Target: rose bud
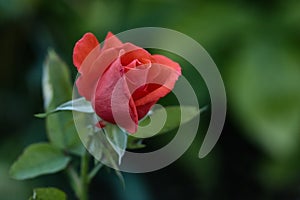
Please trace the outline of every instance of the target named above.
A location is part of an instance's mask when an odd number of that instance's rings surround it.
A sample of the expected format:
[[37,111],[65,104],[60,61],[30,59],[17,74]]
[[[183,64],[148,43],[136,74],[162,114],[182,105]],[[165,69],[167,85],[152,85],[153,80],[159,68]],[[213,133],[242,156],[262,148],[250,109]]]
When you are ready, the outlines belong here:
[[176,81],[181,74],[181,69],[179,64],[162,55],[152,55],[146,50],[131,43],[123,43],[109,31],[102,47],[95,36],[91,33],[86,33],[75,45],[73,53],[73,62],[77,69],[80,75],[76,82],[79,94],[91,102],[96,113],[101,119],[107,122],[115,124],[123,128],[130,133],[137,132],[138,121],[144,117],[158,100],[168,94],[174,87]]

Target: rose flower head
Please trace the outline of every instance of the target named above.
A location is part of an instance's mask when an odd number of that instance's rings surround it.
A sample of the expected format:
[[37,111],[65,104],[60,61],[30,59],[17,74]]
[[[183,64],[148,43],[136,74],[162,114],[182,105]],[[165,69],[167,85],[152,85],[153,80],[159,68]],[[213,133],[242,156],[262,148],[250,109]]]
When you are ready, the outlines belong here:
[[138,121],[144,117],[158,100],[168,94],[174,87],[175,83],[181,74],[181,69],[179,64],[162,55],[152,55],[146,50],[131,43],[122,43],[116,36],[109,32],[106,37],[102,47],[95,36],[91,33],[86,33],[75,45],[73,53],[73,62],[77,69],[80,75],[76,82],[79,94],[91,102],[96,114],[104,121],[115,124],[123,128],[130,133],[137,132]]

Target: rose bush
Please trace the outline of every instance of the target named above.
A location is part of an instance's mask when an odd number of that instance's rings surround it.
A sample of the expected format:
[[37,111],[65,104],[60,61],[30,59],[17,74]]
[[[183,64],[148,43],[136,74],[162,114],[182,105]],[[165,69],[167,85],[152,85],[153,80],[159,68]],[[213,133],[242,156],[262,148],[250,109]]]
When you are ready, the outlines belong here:
[[129,43],[123,43],[115,36],[111,33],[108,33],[102,47],[95,36],[91,33],[86,33],[75,45],[73,53],[73,62],[77,69],[80,75],[76,82],[79,94],[91,102],[96,113],[102,120],[110,123],[117,124],[128,132],[133,133],[137,130],[138,121],[146,115],[154,104],[162,97],[168,94],[173,88],[178,78],[181,74],[181,69],[179,64],[162,55],[152,55],[144,49]]

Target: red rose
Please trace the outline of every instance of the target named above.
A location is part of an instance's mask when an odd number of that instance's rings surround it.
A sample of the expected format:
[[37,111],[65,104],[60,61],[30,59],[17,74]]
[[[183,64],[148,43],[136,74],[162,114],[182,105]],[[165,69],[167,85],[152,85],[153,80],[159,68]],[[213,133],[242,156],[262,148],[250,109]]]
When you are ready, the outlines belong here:
[[179,64],[162,55],[152,55],[144,49],[136,46],[130,43],[123,43],[115,36],[111,33],[108,33],[102,48],[96,37],[91,33],[87,33],[75,44],[73,55],[73,61],[80,75],[76,82],[79,93],[92,103],[96,113],[101,119],[111,123],[117,124],[127,130],[128,132],[133,133],[137,131],[138,120],[144,117],[155,103],[162,97],[169,93],[173,88],[178,78],[181,74],[181,69]]

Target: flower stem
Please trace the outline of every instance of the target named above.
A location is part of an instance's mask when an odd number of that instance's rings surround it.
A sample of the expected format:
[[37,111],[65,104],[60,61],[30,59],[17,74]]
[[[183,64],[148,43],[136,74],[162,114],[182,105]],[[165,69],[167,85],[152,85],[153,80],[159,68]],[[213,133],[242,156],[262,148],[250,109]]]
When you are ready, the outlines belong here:
[[89,183],[93,178],[98,172],[102,167],[104,165],[100,162],[96,165],[95,166],[91,171],[88,176]]
[[89,179],[88,175],[89,167],[89,154],[86,150],[82,156],[81,160],[80,183],[81,181],[80,195],[79,199],[82,200],[88,200],[88,195]]
[[71,185],[72,188],[78,198],[80,197],[80,193],[81,189],[80,190],[81,184],[81,182],[77,173],[74,169],[73,166],[70,165],[67,169],[66,172],[69,178]]

